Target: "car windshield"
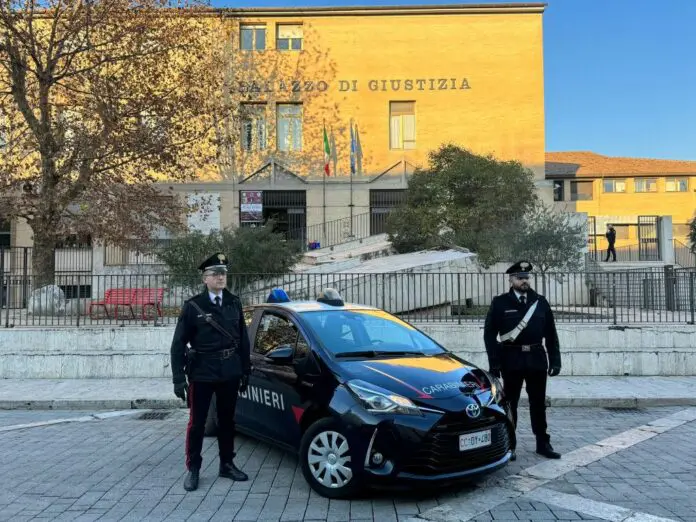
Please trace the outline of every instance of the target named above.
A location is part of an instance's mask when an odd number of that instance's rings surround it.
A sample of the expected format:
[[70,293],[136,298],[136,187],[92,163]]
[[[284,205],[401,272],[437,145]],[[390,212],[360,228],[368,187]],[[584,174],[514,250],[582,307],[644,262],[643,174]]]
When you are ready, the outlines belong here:
[[431,355],[445,352],[442,348],[426,336],[407,323],[383,311],[377,310],[343,310],[330,311],[309,311],[302,314],[308,324],[325,348],[338,357],[398,355]]

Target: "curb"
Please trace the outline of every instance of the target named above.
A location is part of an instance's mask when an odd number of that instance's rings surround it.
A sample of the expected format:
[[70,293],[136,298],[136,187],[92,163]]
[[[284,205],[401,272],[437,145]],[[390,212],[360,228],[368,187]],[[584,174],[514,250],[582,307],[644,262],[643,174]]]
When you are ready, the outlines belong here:
[[62,399],[60,400],[4,400],[0,401],[0,410],[82,410],[86,411],[91,410],[126,410],[173,409],[184,408],[183,402],[178,399],[151,399],[121,400],[117,399],[109,400],[69,399]]
[[[100,400],[78,399],[60,399],[58,400],[0,400],[0,411],[15,410],[81,410],[85,411],[94,410],[186,409],[186,407],[180,399],[145,399],[129,400],[112,399]],[[591,397],[571,398],[546,398],[546,407],[553,408],[585,407],[590,408],[624,408],[628,409],[657,407],[680,406],[696,406],[696,397],[667,397],[649,398],[606,397],[596,398]],[[528,407],[528,398],[523,396],[518,405],[522,407]]]

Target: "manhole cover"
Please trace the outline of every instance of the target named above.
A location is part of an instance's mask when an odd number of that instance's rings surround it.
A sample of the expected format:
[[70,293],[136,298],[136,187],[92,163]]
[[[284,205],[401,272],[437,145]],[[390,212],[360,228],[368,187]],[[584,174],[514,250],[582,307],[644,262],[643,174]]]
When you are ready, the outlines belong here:
[[137,417],[138,420],[163,420],[171,415],[171,411],[149,411],[151,412],[146,412]]

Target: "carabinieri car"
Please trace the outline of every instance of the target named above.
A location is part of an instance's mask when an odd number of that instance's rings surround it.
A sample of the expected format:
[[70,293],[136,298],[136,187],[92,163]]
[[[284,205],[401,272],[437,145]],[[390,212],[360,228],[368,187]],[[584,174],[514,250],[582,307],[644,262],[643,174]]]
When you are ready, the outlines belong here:
[[[344,303],[336,291],[328,288],[317,301],[290,301],[285,292],[276,288],[267,302],[244,309],[251,342],[252,372],[247,390],[239,396],[235,417],[238,431],[297,452],[304,476],[313,489],[327,498],[352,498],[364,486],[402,486],[447,483],[479,476],[507,465],[515,436],[512,419],[498,379],[455,355],[410,324],[382,310],[362,305]],[[207,435],[215,433],[217,417],[213,403],[208,421]]]

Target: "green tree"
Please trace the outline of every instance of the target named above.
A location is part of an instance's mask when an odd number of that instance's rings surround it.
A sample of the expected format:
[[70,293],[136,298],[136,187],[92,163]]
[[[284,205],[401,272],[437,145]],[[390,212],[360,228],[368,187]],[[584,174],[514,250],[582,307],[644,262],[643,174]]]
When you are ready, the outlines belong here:
[[201,290],[202,284],[200,273],[197,269],[201,262],[217,251],[227,255],[229,262],[228,289],[234,293],[239,293],[248,285],[263,278],[267,274],[286,274],[294,264],[298,262],[302,254],[299,244],[285,240],[284,235],[273,232],[272,222],[267,222],[265,226],[250,228],[229,228],[207,234],[196,231],[181,235],[173,240],[167,245],[158,250],[157,255],[168,267],[170,285],[186,288],[191,294]]
[[499,231],[509,229],[511,225],[535,205],[537,199],[532,172],[515,161],[500,161],[490,156],[478,155],[454,145],[447,144],[429,154],[429,166],[425,169],[418,169],[410,179],[404,204],[392,212],[387,223],[387,231],[394,248],[401,253],[436,247],[460,246],[478,254],[479,260],[485,266],[500,260],[504,239]]
[[33,233],[32,264],[36,287],[54,282],[56,247],[69,235],[89,235],[121,246],[153,236],[158,229],[181,230],[181,216],[191,209],[172,191],[157,184],[163,182],[182,183],[196,178],[197,169],[215,156],[208,152],[213,116],[220,108],[217,101],[221,75],[217,33],[210,30],[210,17],[196,16],[205,6],[197,1],[165,2],[154,0],[4,0],[0,2],[0,133],[2,140],[0,159],[0,220],[25,219]]
[[507,243],[510,247],[510,260],[523,259],[530,261],[538,272],[544,274],[550,271],[570,272],[580,270],[583,265],[583,250],[587,245],[587,227],[581,223],[574,221],[570,213],[556,211],[544,204],[539,203],[525,214],[524,218],[514,225],[503,235],[507,237]]
[[555,272],[557,278],[563,278],[563,272],[573,272],[581,270],[583,265],[583,251],[587,244],[587,225],[574,221],[571,214],[564,212],[557,212],[543,203],[539,203],[527,212],[522,220],[516,222],[506,231],[502,234],[508,246],[506,250],[506,258],[511,261],[523,259],[532,263],[536,272],[541,275],[541,287],[539,291],[543,294],[547,292],[548,272]]

